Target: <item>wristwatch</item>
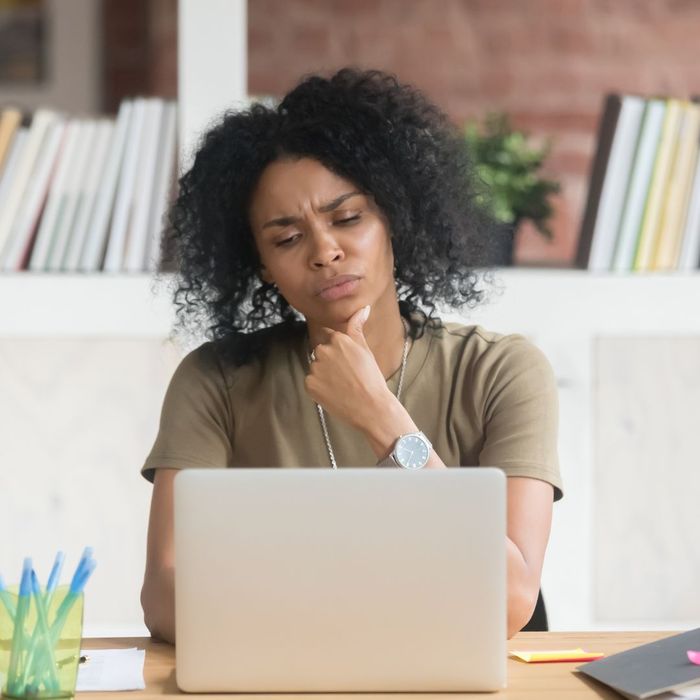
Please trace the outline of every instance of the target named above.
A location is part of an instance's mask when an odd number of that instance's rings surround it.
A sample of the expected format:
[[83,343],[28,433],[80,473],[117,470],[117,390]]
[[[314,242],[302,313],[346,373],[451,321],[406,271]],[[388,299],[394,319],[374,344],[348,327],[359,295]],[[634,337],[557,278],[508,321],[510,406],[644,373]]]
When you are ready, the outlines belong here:
[[399,436],[395,443],[391,453],[384,459],[379,462],[376,466],[385,467],[399,467],[413,470],[422,469],[428,462],[432,448],[431,444],[427,437],[421,432],[414,432]]

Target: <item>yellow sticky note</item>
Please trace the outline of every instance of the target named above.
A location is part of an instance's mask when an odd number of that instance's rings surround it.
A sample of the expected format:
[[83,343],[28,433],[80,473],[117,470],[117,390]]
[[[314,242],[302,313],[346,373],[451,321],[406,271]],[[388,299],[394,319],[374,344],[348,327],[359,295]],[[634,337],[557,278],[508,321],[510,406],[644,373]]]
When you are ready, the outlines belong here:
[[529,663],[566,662],[568,661],[577,662],[595,660],[604,656],[602,652],[588,652],[580,648],[575,649],[542,651],[514,651],[510,652],[510,656]]

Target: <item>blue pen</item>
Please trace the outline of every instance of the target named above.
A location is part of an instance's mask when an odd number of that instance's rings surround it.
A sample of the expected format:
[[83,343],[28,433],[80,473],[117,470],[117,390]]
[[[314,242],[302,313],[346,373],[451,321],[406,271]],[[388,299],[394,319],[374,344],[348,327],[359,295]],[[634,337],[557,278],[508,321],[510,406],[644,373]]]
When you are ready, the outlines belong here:
[[71,582],[69,589],[59,607],[50,629],[52,643],[55,644],[59,637],[62,629],[65,623],[71,608],[82,592],[86,583],[96,566],[96,562],[93,558],[80,562]]
[[71,587],[73,587],[76,581],[82,574],[85,568],[92,559],[92,555],[93,551],[92,547],[85,547],[83,553],[74,573],[73,578],[71,582]]
[[55,558],[48,580],[46,588],[46,608],[49,609],[53,593],[57,586],[64,561],[64,554],[62,551],[58,551]]
[[16,607],[9,592],[6,589],[2,576],[0,574],[0,599],[5,607],[12,621],[15,619]]
[[[47,690],[58,691],[59,687],[54,650],[48,623],[47,613],[39,582],[36,574],[32,569],[31,574],[32,591],[37,611],[38,624],[37,629],[38,633],[33,638],[26,667],[25,676],[31,677],[32,669],[32,659],[36,653],[38,660],[37,664],[39,673],[35,674],[37,687],[42,681],[40,671],[48,671],[49,679],[47,685]],[[37,652],[37,645],[39,641],[43,643],[45,653]]]
[[25,558],[23,567],[14,626],[7,683],[9,694],[14,695],[20,695],[24,688],[18,687],[18,678],[20,670],[20,658],[24,651],[24,632],[25,620],[30,604],[32,563],[30,558]]
[[[58,583],[64,560],[64,553],[58,550],[48,580],[45,594],[43,597],[46,621],[48,626],[48,615],[53,595]],[[41,665],[43,662],[41,650],[37,650],[42,632],[38,623],[35,627],[29,646],[29,653],[27,662],[23,673],[22,684],[26,686],[35,665]],[[32,586],[34,589],[34,582],[32,579]]]
[[89,546],[86,546],[83,551],[79,565],[93,558],[93,548]]

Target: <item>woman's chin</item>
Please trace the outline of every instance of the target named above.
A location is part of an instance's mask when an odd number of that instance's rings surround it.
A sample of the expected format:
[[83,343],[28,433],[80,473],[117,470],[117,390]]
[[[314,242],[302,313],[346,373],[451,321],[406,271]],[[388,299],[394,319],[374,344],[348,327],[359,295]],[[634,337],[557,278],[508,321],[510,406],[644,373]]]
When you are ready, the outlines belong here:
[[352,298],[345,298],[326,304],[324,309],[305,316],[307,322],[339,330],[344,330],[346,324],[353,315],[368,303],[356,297]]

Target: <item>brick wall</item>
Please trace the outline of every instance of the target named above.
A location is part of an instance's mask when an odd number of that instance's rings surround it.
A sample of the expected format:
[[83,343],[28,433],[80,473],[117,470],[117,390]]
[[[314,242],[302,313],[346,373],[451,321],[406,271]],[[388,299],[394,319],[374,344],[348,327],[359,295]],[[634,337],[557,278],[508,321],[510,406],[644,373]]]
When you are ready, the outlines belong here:
[[177,94],[177,0],[102,0],[102,42],[103,52],[102,111],[114,114],[123,98],[139,95],[152,95],[168,98],[175,98]]
[[424,90],[457,122],[497,109],[509,112],[515,124],[539,138],[552,137],[553,147],[545,171],[563,184],[554,224],[555,240],[551,245],[533,231],[524,231],[518,246],[519,261],[569,262],[573,257],[587,189],[588,172],[595,145],[595,131],[602,97],[608,90],[685,95],[700,93],[700,0],[249,0],[249,85],[251,92],[283,93],[305,72],[331,69],[347,64],[387,69]]
[[[515,125],[528,130],[535,139],[552,138],[553,146],[545,172],[562,183],[554,224],[555,240],[551,244],[532,231],[523,231],[517,248],[519,262],[567,263],[573,258],[587,189],[588,172],[595,145],[595,130],[603,95],[610,90],[681,95],[700,94],[699,52],[700,0],[249,0],[249,90],[254,93],[284,94],[306,72],[331,70],[347,64],[386,69],[422,89],[458,122],[496,110],[509,112]],[[169,96],[176,93],[176,0],[105,0],[105,35],[127,32],[126,47],[116,49],[117,62],[105,62],[110,73],[112,106],[126,86]],[[127,23],[139,20],[145,28],[134,27],[129,38]]]

